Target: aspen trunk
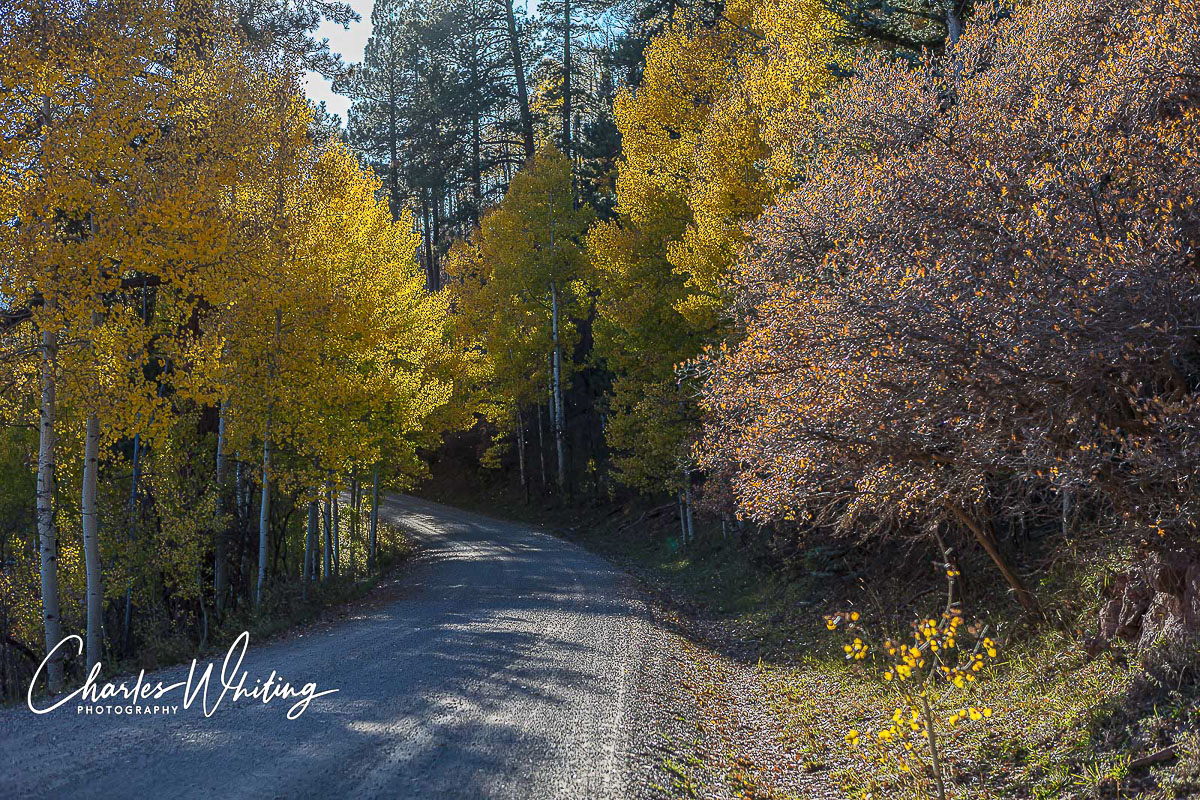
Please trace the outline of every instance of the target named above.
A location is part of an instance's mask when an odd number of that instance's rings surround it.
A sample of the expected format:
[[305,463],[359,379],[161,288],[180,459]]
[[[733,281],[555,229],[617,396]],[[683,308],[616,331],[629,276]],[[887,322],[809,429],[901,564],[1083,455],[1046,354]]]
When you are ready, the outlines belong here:
[[524,420],[523,415],[519,407],[516,409],[517,425],[517,445],[520,483],[524,493],[526,503],[529,503],[529,486],[526,468],[526,459],[524,433]]
[[375,568],[377,541],[377,533],[379,513],[379,465],[375,464],[373,472],[372,509],[370,527],[368,555],[368,573],[372,573]]
[[352,577],[356,574],[354,555],[355,542],[360,536],[361,508],[360,484],[358,476],[357,467],[355,467],[352,478],[351,515],[351,522],[348,543],[348,571]]
[[[140,480],[141,444],[140,433],[134,435],[134,444],[130,495],[129,500],[128,541],[132,542],[135,537],[137,498]],[[127,651],[131,629],[131,601],[132,577],[127,582],[124,603],[124,611],[122,633],[122,649]]]
[[318,582],[322,580],[322,562],[321,528],[322,517],[320,497],[318,487],[318,493],[313,501],[316,512],[316,517],[313,535],[313,550],[311,555],[310,570],[311,581]]
[[246,489],[244,477],[243,463],[239,452],[235,456],[235,503],[239,526],[243,526],[246,520],[248,503],[246,497]]
[[562,97],[563,102],[562,109],[563,152],[570,163],[572,159],[572,132],[571,128],[572,102],[572,59],[571,36],[572,23],[571,18],[571,0],[563,0],[564,45]]
[[333,505],[331,484],[327,481],[326,486],[325,507],[324,512],[325,534],[324,549],[323,553],[324,559],[324,578],[329,578],[332,574],[332,547],[333,533],[332,510]]
[[271,452],[270,437],[270,421],[268,418],[263,446],[262,485],[259,520],[259,558],[255,602],[256,607],[261,606],[266,577],[269,538],[270,500],[270,456]]
[[694,524],[691,493],[691,478],[690,474],[685,474],[684,487],[684,500],[686,516],[687,538],[689,542],[694,540]]
[[[237,453],[235,457],[235,498],[238,520],[237,539],[238,543],[237,570],[239,591],[249,595],[249,548],[251,503],[250,490],[246,477],[246,464],[242,461],[241,454]],[[237,594],[233,598],[236,604]]]
[[561,368],[561,348],[559,332],[559,307],[557,287],[556,282],[552,282],[552,324],[553,346],[553,375],[554,397],[556,408],[554,423],[554,433],[558,468],[557,477],[557,482],[560,492],[565,492],[566,476],[564,437],[564,416]]
[[939,749],[935,728],[935,721],[927,693],[922,693],[921,697],[926,727],[927,739],[930,751],[934,774],[937,787],[939,800],[946,800],[946,794]]
[[443,218],[443,197],[439,188],[435,188],[432,193],[431,211],[432,241],[433,245],[431,265],[431,283],[430,290],[437,293],[442,287],[440,264],[437,251],[437,247],[441,240],[441,234],[440,225]]
[[86,588],[86,657],[88,670],[101,659],[103,642],[102,626],[103,616],[103,590],[98,537],[99,533],[97,500],[98,488],[98,455],[100,436],[99,420],[94,412],[87,416],[85,436],[84,469],[82,483],[81,512],[85,562]]
[[[548,372],[549,378],[547,387],[548,393],[547,417],[550,439],[552,448],[555,425],[556,411],[555,386],[554,388],[553,371],[554,365],[553,350],[548,355]],[[549,458],[554,459],[551,453]]]
[[[256,587],[255,604],[256,608],[261,605],[265,588],[269,542],[270,504],[270,489],[271,473],[270,469],[272,410],[273,403],[269,401],[263,439],[262,480],[259,516],[259,545],[258,574]],[[274,345],[271,356],[269,373],[272,385],[276,376],[276,361],[280,346],[282,315],[282,309],[276,307],[274,325]]]
[[309,504],[302,572],[302,597],[306,599],[314,569],[315,547],[315,539],[317,534],[318,516],[317,500],[311,500]]
[[961,0],[942,0],[945,12],[945,22],[947,29],[946,47],[948,50],[953,48],[962,34],[963,26],[960,10]]
[[681,529],[681,539],[682,543],[687,544],[688,533],[683,493],[679,492],[677,495],[677,505]]
[[539,454],[541,481],[544,490],[548,483],[547,474],[545,452],[545,443],[544,430],[542,422],[541,403],[536,406],[538,438],[539,444]]
[[200,590],[197,600],[202,619],[202,630],[199,648],[202,651],[206,649],[207,645],[209,626],[208,614],[205,605],[203,596],[204,582],[199,570],[197,570],[197,583]]
[[341,575],[340,550],[340,492],[335,491],[333,496],[332,507],[332,520],[333,524],[332,533],[332,550],[334,574]]
[[[57,570],[57,533],[54,515],[53,498],[56,476],[56,367],[58,344],[56,332],[43,330],[41,337],[41,392],[38,465],[36,491],[36,506],[39,537],[41,588],[45,641],[48,654],[62,639]],[[63,682],[62,650],[56,652],[47,664],[47,688],[52,693],[60,692]]]
[[224,609],[228,583],[228,556],[227,552],[228,540],[228,526],[226,500],[227,457],[225,452],[226,418],[227,403],[222,401],[219,415],[215,471],[216,493],[216,513],[214,523],[214,542],[213,583],[215,607],[219,613]]
[[435,262],[436,260],[435,251],[437,234],[436,229],[437,211],[432,194],[428,189],[422,192],[422,213],[426,259],[426,287],[429,292],[436,292],[438,288],[438,268]]

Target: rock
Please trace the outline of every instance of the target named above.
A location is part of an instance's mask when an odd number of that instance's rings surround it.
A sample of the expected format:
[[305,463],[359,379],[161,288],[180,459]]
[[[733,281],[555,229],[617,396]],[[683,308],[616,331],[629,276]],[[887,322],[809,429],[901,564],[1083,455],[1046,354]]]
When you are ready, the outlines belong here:
[[1140,639],[1142,620],[1154,596],[1154,592],[1140,574],[1135,574],[1132,580],[1127,579],[1120,600],[1120,607],[1114,632],[1114,636],[1131,642]]
[[1095,646],[1097,650],[1116,639],[1134,643],[1141,663],[1151,673],[1171,676],[1195,661],[1200,641],[1200,555],[1182,550],[1148,553],[1114,582],[1111,597],[1100,609]]
[[1188,568],[1186,555],[1181,553],[1171,553],[1151,552],[1141,566],[1141,571],[1148,583],[1155,592],[1181,596],[1183,592],[1184,577]]
[[1149,609],[1143,618],[1142,631],[1137,647],[1140,662],[1146,671],[1161,677],[1174,676],[1194,659],[1197,639],[1196,632],[1188,631],[1184,621],[1182,598],[1161,592],[1156,594]]
[[1115,638],[1120,627],[1120,616],[1124,597],[1118,596],[1109,600],[1102,606],[1099,616],[1099,627],[1097,639],[1102,643],[1108,642]]
[[1183,611],[1186,625],[1189,630],[1200,631],[1200,561],[1189,566],[1185,576]]

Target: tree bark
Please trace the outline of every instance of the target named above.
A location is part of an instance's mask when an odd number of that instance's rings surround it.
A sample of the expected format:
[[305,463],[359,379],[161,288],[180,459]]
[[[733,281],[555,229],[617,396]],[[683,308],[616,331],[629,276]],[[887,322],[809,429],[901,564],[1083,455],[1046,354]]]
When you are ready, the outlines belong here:
[[334,574],[341,575],[340,548],[340,492],[335,490],[332,503],[332,547]]
[[678,512],[681,528],[681,543],[686,544],[688,536],[686,517],[686,511],[684,505],[684,497],[682,491],[677,494],[677,502]]
[[482,164],[481,153],[482,147],[480,125],[481,92],[479,70],[480,45],[478,21],[472,8],[471,25],[472,48],[469,55],[470,63],[471,98],[471,181],[472,197],[471,220],[476,226],[479,222],[482,203]]
[[437,291],[436,268],[435,264],[433,219],[436,213],[432,207],[431,192],[427,189],[423,189],[421,193],[422,201],[422,223],[426,265],[426,287],[428,291],[433,292]]
[[999,551],[991,534],[985,529],[984,524],[976,521],[965,511],[956,504],[952,504],[951,509],[960,522],[971,532],[976,540],[989,556],[1013,591],[1022,607],[1030,613],[1040,614],[1040,609],[1036,599],[1012,569]]
[[560,493],[565,492],[566,476],[564,437],[564,423],[562,382],[561,373],[561,349],[559,329],[559,307],[557,285],[553,280],[551,284],[552,296],[553,371],[554,398],[556,409],[554,424],[554,431],[558,469],[557,476],[557,482]]
[[529,500],[529,484],[527,475],[524,433],[524,419],[520,407],[516,408],[517,428],[517,445],[520,483],[524,493],[525,503],[528,504]]
[[939,800],[946,800],[946,793],[938,744],[935,728],[935,722],[927,693],[922,693],[921,697],[926,726],[927,736]]
[[[140,479],[141,457],[141,441],[140,432],[134,435],[134,442],[131,485],[129,500],[128,539],[131,543],[135,537],[137,502],[137,498]],[[127,651],[131,630],[131,602],[132,578],[128,578],[125,592],[122,634],[122,649]]]
[[375,464],[373,471],[372,506],[368,552],[368,573],[373,573],[375,566],[377,542],[377,533],[379,513],[379,465]]
[[332,510],[332,491],[330,482],[326,481],[326,489],[324,515],[325,531],[325,535],[323,555],[324,559],[324,578],[329,578],[332,574],[332,549],[333,533]]
[[562,97],[563,101],[562,110],[562,129],[563,151],[569,162],[572,158],[572,60],[571,37],[572,28],[571,13],[571,0],[563,0],[564,47]]
[[[55,373],[58,349],[57,332],[43,330],[41,336],[41,386],[39,447],[36,500],[40,558],[41,592],[45,640],[48,654],[62,640],[57,569],[57,531],[54,515],[53,498],[56,476],[56,378]],[[62,650],[54,652],[46,666],[48,692],[55,693],[61,690],[63,682]]]
[[435,292],[439,291],[442,285],[440,265],[438,258],[437,246],[441,239],[440,223],[444,216],[442,207],[444,198],[440,190],[431,190],[431,232],[430,277],[430,291]]
[[535,150],[532,116],[530,109],[524,70],[522,60],[519,33],[516,26],[513,4],[513,0],[505,0],[506,18],[511,50],[513,66],[517,92],[524,152],[526,161],[532,160]]
[[963,26],[960,7],[962,0],[942,0],[945,14],[945,23],[947,28],[946,49],[951,50],[955,46],[963,31]]
[[352,494],[351,501],[351,522],[348,545],[348,570],[353,578],[356,573],[354,557],[354,545],[360,534],[361,512],[361,495],[357,467],[354,467],[351,485]]
[[686,516],[687,538],[689,542],[694,541],[694,524],[691,491],[691,476],[685,469],[684,484],[684,504]]
[[541,481],[544,492],[548,482],[546,465],[544,427],[542,421],[541,406],[540,402],[536,407],[538,437],[539,445],[539,454]]
[[262,485],[259,520],[259,550],[258,573],[255,600],[256,607],[261,605],[266,578],[270,506],[270,457],[271,453],[270,436],[270,420],[268,419],[264,436],[263,448]]
[[215,608],[219,612],[223,611],[228,587],[228,532],[226,479],[227,473],[227,457],[225,452],[226,418],[227,402],[222,400],[219,414],[215,474],[217,508],[214,523],[214,558],[213,583]]
[[390,159],[389,182],[389,204],[393,219],[398,220],[401,212],[402,202],[400,193],[397,128],[397,90],[395,84],[395,69],[390,70],[391,83],[389,87],[391,95],[389,105],[389,153]]
[[237,536],[238,548],[237,561],[238,593],[232,593],[235,604],[239,593],[243,593],[248,597],[250,593],[249,562],[250,536],[251,536],[250,519],[252,504],[249,485],[246,476],[247,465],[243,461],[239,452],[235,456],[235,498],[238,520]]
[[314,570],[315,550],[315,539],[317,535],[318,517],[318,507],[316,499],[309,501],[308,515],[302,571],[302,597],[306,599],[307,597]]
[[86,656],[88,669],[101,660],[103,643],[102,625],[103,617],[103,592],[98,535],[98,453],[100,437],[100,427],[98,418],[94,412],[87,416],[85,435],[84,468],[82,480],[81,512],[85,562],[86,604]]

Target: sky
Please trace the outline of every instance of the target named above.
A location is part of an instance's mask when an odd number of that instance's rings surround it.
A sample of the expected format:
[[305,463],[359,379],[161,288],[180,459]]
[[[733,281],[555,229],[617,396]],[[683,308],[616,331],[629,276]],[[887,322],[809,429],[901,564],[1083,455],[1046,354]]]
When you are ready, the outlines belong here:
[[[346,0],[362,18],[359,22],[350,24],[349,30],[327,21],[322,24],[316,33],[317,38],[328,38],[332,52],[342,53],[344,62],[348,64],[361,62],[366,44],[371,34],[371,14],[376,0]],[[311,71],[306,75],[305,88],[306,95],[316,103],[324,101],[329,112],[338,115],[346,124],[350,98],[333,93],[330,83],[319,74]],[[524,6],[531,14],[537,11],[537,0],[518,1],[514,4],[519,8]]]
[[[375,0],[347,0],[360,16],[362,21],[350,24],[349,31],[336,24],[326,21],[316,32],[317,38],[328,38],[331,50],[342,54],[344,60],[347,64],[361,62],[365,46],[370,36],[371,28],[370,19]],[[307,96],[317,103],[324,101],[329,112],[338,115],[345,124],[350,103],[350,98],[333,93],[330,82],[317,73],[309,72],[306,77],[305,91]]]

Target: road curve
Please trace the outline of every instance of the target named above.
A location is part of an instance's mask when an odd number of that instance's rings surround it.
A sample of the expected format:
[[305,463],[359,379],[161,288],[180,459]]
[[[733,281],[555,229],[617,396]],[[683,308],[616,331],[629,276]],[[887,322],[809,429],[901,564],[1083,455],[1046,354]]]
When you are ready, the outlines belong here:
[[[174,716],[82,716],[72,704],[38,717],[23,706],[0,711],[0,797],[155,797],[556,798],[616,798],[628,795],[625,762],[636,703],[638,670],[654,640],[645,608],[622,574],[602,559],[548,534],[415,498],[391,496],[380,511],[418,538],[423,552],[405,575],[399,598],[368,606],[345,621],[250,649],[242,665],[252,682],[275,670],[282,679],[339,691],[316,700],[298,720],[286,720],[288,701],[224,703],[207,719],[196,704]],[[150,674],[151,683],[186,680],[188,670],[178,667]]]

